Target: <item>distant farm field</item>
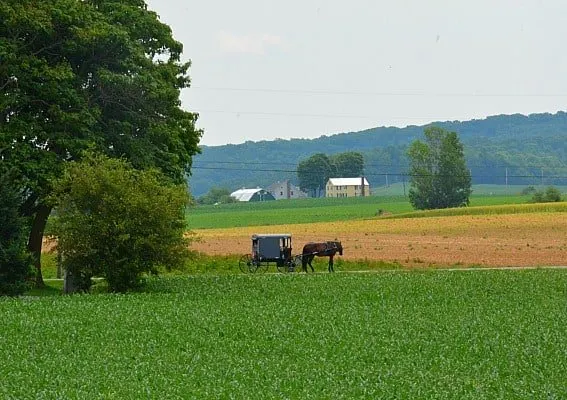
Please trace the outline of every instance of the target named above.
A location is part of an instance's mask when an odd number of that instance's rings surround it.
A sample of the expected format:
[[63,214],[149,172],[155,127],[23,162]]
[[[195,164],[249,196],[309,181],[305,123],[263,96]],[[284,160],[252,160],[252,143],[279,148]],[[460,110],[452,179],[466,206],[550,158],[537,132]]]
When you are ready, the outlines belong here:
[[[212,206],[199,206],[190,209],[187,215],[189,229],[202,229],[273,225],[341,221],[366,218],[372,218],[380,214],[397,214],[408,213],[414,210],[405,196],[373,196],[364,198],[329,198],[286,200],[257,203],[241,203]],[[524,196],[471,196],[471,207],[480,206],[514,204],[526,203],[530,197]]]
[[535,270],[531,271],[443,271],[354,274],[281,275],[165,278],[150,281],[147,294],[68,296],[0,300],[2,322],[0,354],[0,399],[68,398],[78,399],[203,398],[253,398],[336,399],[343,398],[456,399],[567,398],[566,374],[567,332],[565,321],[567,270]]

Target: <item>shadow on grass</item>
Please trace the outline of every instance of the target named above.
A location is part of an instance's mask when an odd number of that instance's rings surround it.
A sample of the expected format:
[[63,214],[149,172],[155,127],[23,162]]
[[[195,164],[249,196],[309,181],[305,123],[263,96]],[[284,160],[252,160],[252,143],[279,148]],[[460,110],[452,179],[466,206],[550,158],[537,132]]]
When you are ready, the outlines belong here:
[[54,296],[58,296],[62,294],[63,286],[63,281],[47,281],[45,287],[41,288],[33,288],[26,292],[25,296],[45,297]]

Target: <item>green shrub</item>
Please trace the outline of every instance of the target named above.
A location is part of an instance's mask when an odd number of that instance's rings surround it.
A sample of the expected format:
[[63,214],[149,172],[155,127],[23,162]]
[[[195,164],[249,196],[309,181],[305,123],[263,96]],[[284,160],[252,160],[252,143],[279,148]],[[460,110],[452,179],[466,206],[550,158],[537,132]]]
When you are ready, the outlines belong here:
[[58,247],[62,255],[62,262],[71,286],[66,291],[89,290],[92,276],[105,277],[111,291],[123,292],[139,286],[145,273],[156,273],[161,266],[168,269],[183,265],[188,254],[188,240],[185,236],[185,208],[189,198],[186,186],[170,184],[165,176],[154,170],[144,171],[134,170],[127,162],[100,156],[88,155],[83,162],[71,164],[64,177],[58,184],[59,205],[57,209],[58,216],[54,229],[59,239]]
[[212,187],[208,193],[197,199],[198,204],[208,205],[219,204],[228,204],[237,202],[237,200],[230,196],[230,190],[226,188],[220,188]]

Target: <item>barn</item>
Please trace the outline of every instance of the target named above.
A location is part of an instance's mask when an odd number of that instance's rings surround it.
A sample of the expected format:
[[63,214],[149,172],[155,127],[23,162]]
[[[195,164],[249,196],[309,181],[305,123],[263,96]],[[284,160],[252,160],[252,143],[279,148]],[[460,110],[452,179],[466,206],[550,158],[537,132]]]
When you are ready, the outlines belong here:
[[241,202],[252,202],[267,201],[271,201],[275,200],[273,195],[267,191],[261,188],[251,189],[247,189],[243,188],[232,193],[230,196]]

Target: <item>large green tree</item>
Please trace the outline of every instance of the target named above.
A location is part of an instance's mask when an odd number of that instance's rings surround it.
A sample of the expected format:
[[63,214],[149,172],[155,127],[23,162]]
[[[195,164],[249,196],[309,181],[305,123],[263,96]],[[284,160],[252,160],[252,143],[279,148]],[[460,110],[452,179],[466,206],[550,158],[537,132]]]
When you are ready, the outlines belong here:
[[447,131],[441,128],[432,126],[425,129],[425,141],[416,140],[409,146],[408,153],[410,168],[409,172],[411,187],[409,193],[410,203],[417,209],[433,209],[464,206],[469,204],[469,197],[471,193],[471,172],[467,169],[462,145],[456,133]]
[[335,174],[335,167],[327,155],[322,153],[317,153],[298,163],[297,173],[301,190],[311,193],[315,197],[320,196],[329,178]]
[[53,206],[47,201],[52,191],[52,180],[61,175],[66,162],[79,159],[85,148],[93,148],[112,157],[126,157],[136,169],[156,167],[178,182],[183,180],[190,167],[192,156],[198,152],[198,144],[201,133],[195,126],[197,115],[180,109],[180,90],[191,84],[187,73],[190,63],[181,61],[182,45],[173,39],[170,28],[159,21],[158,15],[149,10],[143,0],[3,0],[0,4],[0,146],[3,162],[17,169],[21,178],[17,183],[27,196],[21,210],[32,220],[28,243],[29,250],[34,254],[38,285],[43,285],[40,260],[43,232]]

